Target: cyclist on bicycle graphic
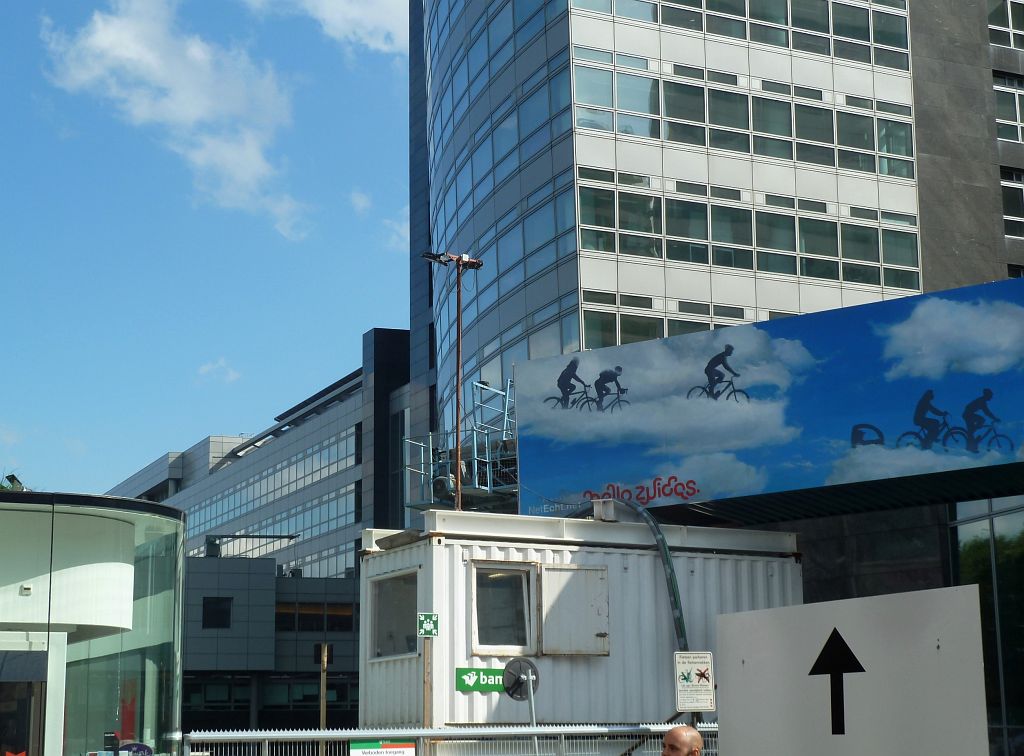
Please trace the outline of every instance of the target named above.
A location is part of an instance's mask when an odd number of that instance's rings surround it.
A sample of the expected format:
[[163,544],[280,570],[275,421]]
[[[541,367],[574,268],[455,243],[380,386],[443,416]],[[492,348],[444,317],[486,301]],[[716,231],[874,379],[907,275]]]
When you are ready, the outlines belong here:
[[931,389],[927,389],[919,400],[914,411],[913,422],[923,430],[923,436],[921,442],[921,449],[929,450],[937,439],[943,423],[938,418],[944,418],[948,416],[948,412],[941,410],[932,404],[935,392]]
[[573,381],[577,381],[581,386],[585,387],[589,386],[578,375],[577,370],[579,363],[579,358],[573,357],[565,369],[560,373],[556,384],[561,394],[561,404],[562,408],[568,408],[570,396],[573,388]]
[[734,346],[727,344],[722,352],[714,356],[707,364],[704,370],[706,376],[708,380],[708,395],[716,401],[719,397],[719,393],[715,387],[725,379],[725,374],[717,368],[722,367],[729,371],[735,378],[741,375],[730,367],[726,359],[734,353]]
[[625,392],[618,380],[623,371],[622,366],[617,366],[613,369],[609,369],[603,370],[593,384],[597,395],[597,410],[604,411],[603,401],[606,396],[611,393],[611,389],[607,385],[614,382],[618,395]]
[[988,403],[994,395],[991,389],[985,388],[981,396],[968,403],[963,410],[962,416],[965,422],[968,438],[967,447],[970,452],[977,452],[979,439],[975,433],[986,424],[985,417],[994,422],[998,422],[999,418],[994,415],[988,407]]

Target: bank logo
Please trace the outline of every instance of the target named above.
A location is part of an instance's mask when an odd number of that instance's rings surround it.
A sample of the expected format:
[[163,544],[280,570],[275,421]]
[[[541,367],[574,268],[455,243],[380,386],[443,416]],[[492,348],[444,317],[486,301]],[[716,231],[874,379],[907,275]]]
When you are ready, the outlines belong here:
[[504,674],[503,670],[464,668],[456,668],[456,690],[460,692],[502,692],[504,688],[503,680]]

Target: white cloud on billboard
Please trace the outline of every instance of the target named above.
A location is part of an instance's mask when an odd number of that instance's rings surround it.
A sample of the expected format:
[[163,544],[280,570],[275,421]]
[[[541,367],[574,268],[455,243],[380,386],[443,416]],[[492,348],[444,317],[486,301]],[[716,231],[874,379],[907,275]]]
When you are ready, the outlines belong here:
[[782,400],[743,402],[715,401],[704,398],[686,399],[685,395],[642,397],[633,391],[626,396],[632,401],[629,407],[615,413],[553,409],[540,407],[530,412],[526,421],[520,405],[520,436],[539,436],[568,444],[596,444],[601,445],[644,444],[650,453],[703,453],[753,448],[788,442],[799,434],[799,429],[787,425],[785,417],[786,402]]
[[906,377],[942,378],[948,373],[988,375],[1024,368],[1024,307],[1005,301],[958,302],[939,298],[926,298],[915,306],[909,318],[899,323],[879,328],[879,333],[885,340],[883,357],[895,363],[886,371],[886,378],[890,380]]
[[724,497],[759,493],[763,491],[767,483],[767,475],[765,470],[743,462],[731,453],[694,454],[683,459],[676,465],[667,465],[660,470],[663,476],[674,475],[684,480],[692,480],[696,483],[698,490],[695,500],[705,500]]
[[842,458],[836,460],[825,483],[831,485],[868,480],[877,480],[992,465],[1012,461],[995,452],[989,452],[982,455],[954,454],[936,450],[922,450],[915,447],[889,448],[878,446],[861,446],[850,449]]
[[539,436],[568,444],[645,444],[651,453],[714,453],[784,443],[799,435],[799,429],[786,424],[787,401],[784,395],[749,402],[715,401],[704,398],[686,399],[689,389],[706,384],[704,365],[730,343],[735,349],[728,362],[740,375],[735,384],[741,388],[766,387],[784,392],[817,364],[814,358],[798,340],[774,339],[759,329],[745,328],[620,347],[579,354],[578,376],[591,385],[600,371],[622,365],[621,385],[627,388],[630,405],[620,412],[608,413],[553,409],[541,403],[545,397],[557,395],[556,378],[569,361],[569,357],[527,363],[516,367],[517,411],[522,436]]

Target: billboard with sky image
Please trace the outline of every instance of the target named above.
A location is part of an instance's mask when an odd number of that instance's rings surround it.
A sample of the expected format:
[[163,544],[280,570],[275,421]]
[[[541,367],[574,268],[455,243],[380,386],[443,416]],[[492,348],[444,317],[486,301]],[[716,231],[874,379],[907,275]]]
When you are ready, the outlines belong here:
[[578,509],[583,499],[613,496],[656,507],[1024,461],[1024,280],[1012,280],[533,361],[517,365],[515,378],[520,472],[520,510],[522,514],[564,515]]

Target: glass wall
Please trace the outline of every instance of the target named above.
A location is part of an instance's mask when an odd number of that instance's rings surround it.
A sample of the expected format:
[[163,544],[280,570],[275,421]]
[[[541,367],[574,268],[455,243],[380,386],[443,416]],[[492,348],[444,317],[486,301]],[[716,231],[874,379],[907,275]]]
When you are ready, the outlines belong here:
[[[434,251],[468,254],[483,261],[483,267],[462,277],[462,305],[465,408],[472,406],[472,383],[479,380],[498,388],[511,378],[515,362],[579,350],[578,276],[573,263],[577,243],[571,145],[572,116],[566,0],[512,0],[490,3],[435,0],[424,3],[428,149],[431,244]],[[433,269],[433,311],[435,323],[440,426],[453,430],[457,304],[454,265]]]
[[6,556],[0,566],[0,682],[0,750],[35,756],[77,756],[104,749],[104,733],[115,732],[122,747],[140,743],[156,754],[180,754],[181,608],[184,531],[183,514],[168,507],[112,498],[19,492],[0,494],[0,548]]
[[1001,756],[1017,756],[1024,753],[1024,645],[1021,641],[1021,629],[1024,625],[1024,495],[996,499],[961,502],[956,505],[953,545],[954,576],[957,584],[978,584],[980,592],[987,707],[990,731],[991,753]]

